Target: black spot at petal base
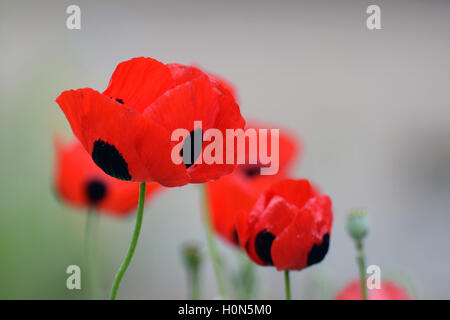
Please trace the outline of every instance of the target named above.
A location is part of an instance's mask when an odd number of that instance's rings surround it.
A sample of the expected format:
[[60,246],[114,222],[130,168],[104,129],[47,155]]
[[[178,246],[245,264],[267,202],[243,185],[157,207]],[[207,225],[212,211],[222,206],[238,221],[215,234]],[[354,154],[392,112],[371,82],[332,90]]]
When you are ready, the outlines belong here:
[[234,229],[232,235],[232,237],[234,244],[239,245],[239,240],[238,233],[236,229]]
[[118,98],[115,99],[118,103],[123,104],[124,104],[123,100]]
[[198,128],[190,132],[189,136],[186,137],[184,142],[183,147],[180,151],[180,155],[183,159],[183,161],[187,169],[193,165],[196,161],[202,151],[203,139],[203,133],[201,128]]
[[274,235],[266,230],[263,230],[256,235],[255,240],[255,248],[256,252],[261,260],[265,263],[269,265],[273,265],[273,263],[271,255],[271,247],[275,237]]
[[261,167],[259,166],[247,166],[243,169],[246,177],[251,178],[256,177],[261,175]]
[[119,152],[114,146],[100,139],[94,142],[92,157],[93,161],[107,174],[115,178],[128,181],[131,180],[131,177],[128,170],[128,165],[123,157]]
[[105,196],[107,191],[107,188],[105,183],[99,180],[95,179],[96,180],[90,180],[86,185],[86,193],[90,203],[95,204],[102,200]]
[[307,260],[307,265],[310,266],[317,263],[321,262],[324,258],[328,251],[329,247],[329,235],[328,233],[323,236],[323,238],[322,242],[320,245],[314,244],[311,250],[308,255]]

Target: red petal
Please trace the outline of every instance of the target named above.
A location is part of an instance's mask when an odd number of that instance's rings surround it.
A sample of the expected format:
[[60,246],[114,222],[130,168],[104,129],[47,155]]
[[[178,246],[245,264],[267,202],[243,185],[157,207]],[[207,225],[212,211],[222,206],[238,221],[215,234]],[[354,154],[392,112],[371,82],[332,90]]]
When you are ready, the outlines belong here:
[[[245,122],[240,113],[239,107],[231,96],[219,95],[217,100],[219,107],[218,112],[212,125],[206,127],[206,129],[214,128],[219,130],[222,132],[223,140],[223,146],[222,151],[223,157],[223,164],[219,164],[215,163],[207,165],[208,164],[199,164],[198,166],[192,167],[189,171],[192,180],[190,181],[199,183],[216,179],[224,175],[230,174],[236,168],[236,161],[232,164],[226,164],[226,158],[227,152],[232,152],[231,150],[227,150],[226,143],[226,129],[243,129]],[[202,148],[205,148],[210,142],[205,142]],[[234,151],[235,153],[237,148],[235,142]]]
[[[296,137],[285,128],[278,128],[274,126],[261,123],[253,120],[246,123],[246,129],[255,129],[257,133],[257,139],[258,151],[259,149],[260,129],[267,129],[267,151],[270,156],[272,152],[271,139],[271,129],[279,129],[279,173],[286,173],[290,168],[300,153],[301,151],[301,143],[299,139],[295,138]],[[246,153],[246,157],[247,163],[249,158],[249,149],[247,146]],[[259,159],[259,151],[258,153],[258,163],[262,163]]]
[[236,227],[238,234],[238,238],[240,247],[245,250],[249,258],[254,262],[260,265],[266,265],[258,256],[255,251],[254,245],[254,241],[252,235],[253,227],[255,223],[254,218],[250,217],[250,214],[244,210],[240,210],[236,216]]
[[248,222],[249,234],[248,238],[247,251],[252,260],[261,265],[267,265],[259,256],[256,251],[255,240],[258,234],[264,230],[270,233],[276,237],[289,225],[299,209],[290,204],[280,197],[274,197],[267,207],[265,205],[265,197],[260,197],[256,203],[248,217]]
[[232,85],[223,78],[214,74],[209,73],[205,73],[198,68],[194,66],[188,66],[180,64],[175,63],[171,63],[166,66],[171,70],[172,76],[178,86],[179,85],[185,83],[194,79],[202,75],[207,75],[215,87],[221,92],[226,95],[230,95],[237,101],[237,96],[236,91],[233,85]]
[[159,61],[149,58],[139,57],[120,63],[116,68],[106,89],[103,94],[114,99],[119,99],[128,107],[138,112],[141,112],[165,92],[174,86],[175,84],[170,72],[169,68]]
[[212,84],[206,76],[202,76],[191,81],[171,89],[158,99],[150,106],[143,113],[146,118],[150,119],[166,128],[171,134],[174,130],[182,128],[192,131],[194,128],[194,121],[202,121],[204,130],[209,127],[212,126],[217,115],[219,106],[217,102],[218,98],[218,94],[213,88]]
[[246,211],[250,211],[257,199],[257,196],[252,189],[248,188],[246,183],[234,175],[223,176],[217,181],[207,183],[206,185],[212,219],[216,232],[231,243],[236,244],[236,229],[235,222],[237,213],[242,210]]
[[[271,200],[267,207],[263,209],[259,215],[259,220],[255,227],[255,235],[264,229],[276,236],[280,234],[292,221],[300,209],[295,206],[289,203],[279,196],[274,196]],[[257,204],[262,205],[262,201]]]
[[132,181],[156,181],[165,186],[179,186],[190,182],[184,164],[176,165],[171,161],[171,151],[172,145],[169,141],[169,133],[159,125],[136,112],[127,108],[123,105],[92,89],[87,88],[75,90],[65,91],[56,100],[65,114],[75,134],[88,152],[92,154],[94,142],[100,139],[113,146],[122,156],[128,166],[128,170]]
[[167,64],[167,65],[176,84],[176,85],[180,85],[190,81],[205,74],[199,69],[195,67],[174,63],[169,63],[171,64]]
[[271,249],[273,262],[278,270],[300,270],[307,267],[307,257],[314,244],[321,245],[324,235],[331,232],[331,222],[332,218],[331,207],[331,201],[326,195],[318,198],[313,198],[308,201],[303,208],[300,209],[293,220],[278,236],[274,241]]
[[[405,290],[395,283],[388,281],[382,281],[380,289],[368,289],[369,300],[410,300],[411,298]],[[351,282],[344,288],[339,293],[336,298],[336,300],[362,300],[361,287],[359,278]]]
[[[101,169],[97,167],[83,147],[78,141],[63,145],[58,138],[55,142],[56,156],[54,177],[56,190],[63,200],[76,207],[87,209],[92,206],[97,210],[107,213],[108,215],[120,217],[126,216],[132,213],[131,211],[137,207],[139,194],[139,184],[131,182],[123,181],[113,178],[105,174]],[[88,197],[87,184],[93,181],[103,183],[106,189],[105,197],[93,204]],[[159,185],[155,183],[149,183],[146,190],[147,199],[155,194],[156,190],[161,189]]]
[[[101,203],[101,210],[112,212],[114,216],[120,217],[127,215],[133,210],[137,208],[139,193],[139,183],[123,181],[110,177],[111,181],[111,191],[103,203]],[[150,182],[146,184],[146,200],[145,204],[147,205],[149,200],[155,196],[162,188],[157,182]]]
[[277,183],[276,183],[270,188],[266,194],[266,207],[270,200],[276,195],[280,196],[292,204],[300,208],[301,208],[312,195],[312,189],[310,183],[306,179],[298,180],[293,180],[287,179]]
[[[225,129],[244,128],[245,122],[240,113],[239,108],[231,96],[225,96],[216,90],[207,76],[202,75],[169,91],[148,108],[144,111],[144,116],[149,118],[156,122],[161,124],[170,132],[182,128],[191,132],[194,128],[194,121],[202,121],[203,134],[206,130],[213,128],[220,130],[225,138]],[[199,183],[217,179],[222,176],[230,173],[235,169],[235,164],[206,164],[202,164],[194,165],[189,168],[188,172],[193,183]],[[226,144],[224,140],[223,146],[224,162],[226,153]],[[204,142],[203,149],[207,146],[210,142]]]

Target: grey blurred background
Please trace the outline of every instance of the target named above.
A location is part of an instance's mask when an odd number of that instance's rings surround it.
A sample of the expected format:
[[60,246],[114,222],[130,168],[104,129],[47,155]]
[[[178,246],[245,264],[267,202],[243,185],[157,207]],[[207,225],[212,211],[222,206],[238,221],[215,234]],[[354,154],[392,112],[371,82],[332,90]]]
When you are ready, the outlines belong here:
[[[115,67],[121,61],[137,56],[149,56],[165,62],[195,63],[230,80],[238,89],[241,111],[246,119],[257,119],[294,130],[305,144],[304,155],[295,169],[295,175],[315,180],[333,198],[335,219],[329,253],[323,263],[292,275],[293,297],[298,298],[332,298],[338,289],[357,276],[354,248],[344,229],[345,214],[353,207],[366,208],[371,220],[371,231],[367,243],[368,263],[380,265],[383,276],[396,279],[410,288],[417,298],[450,298],[449,252],[450,196],[450,1],[190,1],[10,1],[0,0],[0,298],[84,298],[85,292],[65,289],[66,267],[71,264],[82,265],[85,214],[59,204],[52,195],[51,182],[53,160],[52,135],[58,131],[71,138],[70,126],[54,100],[62,90],[83,87],[104,90]],[[196,185],[167,190],[146,207],[142,235],[133,261],[119,291],[119,298],[155,299],[187,297],[186,281],[179,250],[187,242],[195,242],[207,249],[200,214],[200,194]],[[117,220],[101,218],[98,239],[102,282],[106,293],[129,244],[135,219]],[[283,299],[282,274],[271,268],[258,268],[259,297]],[[382,30],[369,31],[366,27],[366,8],[370,3],[381,6]],[[204,297],[217,297],[213,269],[208,260],[203,271]],[[69,4],[81,6],[81,30],[68,30],[65,24]],[[227,270],[235,268],[236,251],[220,243]]]

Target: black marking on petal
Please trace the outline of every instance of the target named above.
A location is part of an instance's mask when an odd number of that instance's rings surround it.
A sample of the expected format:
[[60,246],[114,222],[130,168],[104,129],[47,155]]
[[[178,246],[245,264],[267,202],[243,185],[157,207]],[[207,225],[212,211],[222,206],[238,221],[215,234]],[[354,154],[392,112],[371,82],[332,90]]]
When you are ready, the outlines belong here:
[[264,229],[260,232],[259,232],[255,238],[255,250],[261,260],[265,263],[269,265],[273,265],[273,263],[271,253],[271,247],[275,237],[276,236]]
[[232,235],[233,242],[237,245],[239,245],[239,240],[238,233],[236,229],[234,229]]
[[322,242],[320,245],[314,244],[311,250],[308,255],[307,260],[307,264],[308,266],[321,262],[324,258],[328,251],[329,247],[329,235],[328,233],[323,236],[323,238]]
[[261,167],[259,166],[253,165],[250,165],[243,167],[243,170],[246,177],[251,178],[262,175],[261,174]]
[[107,187],[105,183],[102,181],[97,179],[93,179],[93,180],[88,181],[86,185],[86,193],[90,203],[95,204],[102,200],[105,196],[107,191]]
[[[183,159],[183,161],[187,169],[193,165],[196,162],[202,151],[203,141],[203,133],[201,128],[198,128],[190,132],[189,136],[186,137],[184,142],[183,147],[180,151],[180,155]],[[196,137],[200,137],[199,141],[195,141]]]
[[118,179],[129,181],[131,177],[128,170],[128,165],[124,158],[114,146],[100,139],[95,141],[93,147],[92,158],[97,165],[107,174]]
[[118,103],[123,104],[124,104],[123,100],[118,98],[115,99]]

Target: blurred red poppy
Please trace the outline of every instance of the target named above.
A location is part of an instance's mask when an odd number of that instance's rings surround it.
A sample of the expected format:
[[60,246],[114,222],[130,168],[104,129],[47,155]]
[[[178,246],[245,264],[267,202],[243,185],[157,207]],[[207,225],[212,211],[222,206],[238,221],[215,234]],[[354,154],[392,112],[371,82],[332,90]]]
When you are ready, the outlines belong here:
[[261,195],[251,211],[241,211],[237,216],[236,222],[239,244],[244,249],[251,260],[260,265],[273,265],[279,270],[300,270],[318,262],[322,261],[328,251],[332,222],[332,210],[331,199],[315,190],[307,180],[294,180],[286,179],[275,183]]
[[[54,173],[54,184],[57,195],[66,202],[76,207],[83,208],[92,208],[96,210],[101,211],[113,216],[122,217],[129,215],[138,206],[139,185],[135,183],[119,180],[106,175],[101,169],[97,167],[83,147],[77,140],[70,143],[64,144],[57,138],[55,142],[56,159]],[[163,189],[156,183],[147,183],[146,194],[147,198],[153,196],[158,190]]]
[[[382,281],[380,289],[368,289],[369,300],[410,300],[411,298],[405,290],[397,284],[393,282],[389,281]],[[355,279],[346,286],[340,291],[336,297],[337,300],[362,300],[361,287],[359,279]]]
[[[202,131],[214,128],[224,133],[226,129],[244,128],[245,122],[230,90],[220,81],[197,68],[173,64],[166,65],[153,59],[141,57],[120,63],[114,72],[106,90],[102,93],[89,88],[65,91],[56,100],[65,114],[74,133],[99,167],[106,173],[116,178],[136,182],[155,181],[165,186],[180,186],[192,182],[204,182],[218,178],[223,175],[231,173],[236,166],[232,164],[201,164],[187,165],[183,163],[175,164],[171,157],[171,151],[178,142],[171,141],[171,134],[176,129],[185,129],[192,134],[194,130],[194,121],[202,121]],[[191,158],[197,158],[193,150],[185,150],[191,153]],[[202,142],[202,149],[212,142]]]
[[[236,169],[232,174],[222,177],[216,181],[208,182],[206,186],[209,208],[212,218],[213,225],[216,232],[224,239],[231,244],[238,245],[237,233],[235,224],[236,214],[242,210],[249,212],[252,208],[263,191],[273,183],[282,180],[287,174],[292,164],[299,154],[301,149],[300,143],[288,130],[280,129],[279,150],[279,156],[280,162],[279,173],[275,175],[260,175],[260,165],[252,165],[248,164],[238,165]],[[260,124],[252,123],[246,128],[269,128],[271,127]]]

